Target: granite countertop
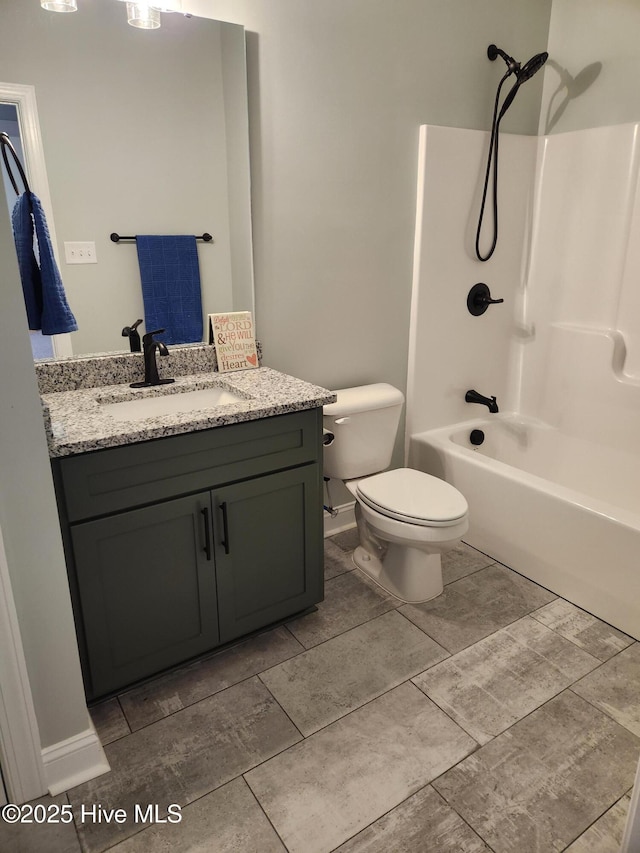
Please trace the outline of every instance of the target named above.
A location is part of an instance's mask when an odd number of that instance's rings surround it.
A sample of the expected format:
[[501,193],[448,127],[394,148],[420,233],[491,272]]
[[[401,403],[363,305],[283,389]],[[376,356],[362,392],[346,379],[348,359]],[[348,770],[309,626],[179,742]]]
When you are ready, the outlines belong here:
[[[226,373],[198,372],[177,377],[172,384],[132,390],[127,384],[101,385],[94,387],[77,387],[72,390],[59,390],[41,394],[50,456],[60,457],[123,445],[319,407],[337,399],[333,392],[266,367]],[[238,395],[242,400],[212,407],[129,420],[124,416],[115,417],[103,405],[145,397],[154,397],[205,389],[219,386]]]

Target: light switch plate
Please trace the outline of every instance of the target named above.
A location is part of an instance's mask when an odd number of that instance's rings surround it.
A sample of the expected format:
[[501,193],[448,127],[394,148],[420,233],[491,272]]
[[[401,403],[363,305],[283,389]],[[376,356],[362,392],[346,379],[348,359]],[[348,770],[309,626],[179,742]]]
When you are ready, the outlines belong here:
[[93,241],[87,242],[68,242],[64,241],[65,257],[66,264],[82,264],[97,263],[95,244]]

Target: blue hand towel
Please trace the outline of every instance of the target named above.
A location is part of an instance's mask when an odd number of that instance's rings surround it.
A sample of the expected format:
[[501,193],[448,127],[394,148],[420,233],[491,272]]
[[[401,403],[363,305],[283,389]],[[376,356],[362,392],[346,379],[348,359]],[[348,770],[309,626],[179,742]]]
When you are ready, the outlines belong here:
[[[77,330],[78,326],[67,302],[64,288],[54,255],[49,230],[40,200],[32,192],[24,192],[13,207],[12,222],[29,328],[33,330],[41,330],[44,335],[60,334]],[[39,263],[34,252],[34,223],[38,254]]]
[[146,331],[164,327],[166,334],[157,337],[169,344],[199,342],[203,341],[203,320],[200,279],[196,241],[195,236],[159,236],[137,235],[136,240],[142,286]]

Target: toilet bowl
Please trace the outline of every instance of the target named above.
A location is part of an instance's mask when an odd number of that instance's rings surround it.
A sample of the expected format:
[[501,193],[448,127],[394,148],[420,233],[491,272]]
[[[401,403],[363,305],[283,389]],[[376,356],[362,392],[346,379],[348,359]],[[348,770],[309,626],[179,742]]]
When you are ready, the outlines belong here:
[[468,529],[468,505],[463,495],[450,484],[434,476],[409,468],[386,469],[390,463],[404,398],[400,391],[387,384],[381,383],[336,391],[337,401],[324,407],[323,427],[332,435],[332,441],[324,447],[324,476],[340,478],[355,498],[355,512],[360,542],[353,555],[354,564],[382,588],[404,602],[419,603],[432,599],[443,591],[441,554],[455,546]]
[[441,554],[457,545],[468,529],[468,505],[459,491],[444,481],[414,469],[400,468],[344,483],[356,499],[355,511],[360,543],[353,555],[353,562],[382,588],[406,603],[420,603],[438,596],[443,590]]

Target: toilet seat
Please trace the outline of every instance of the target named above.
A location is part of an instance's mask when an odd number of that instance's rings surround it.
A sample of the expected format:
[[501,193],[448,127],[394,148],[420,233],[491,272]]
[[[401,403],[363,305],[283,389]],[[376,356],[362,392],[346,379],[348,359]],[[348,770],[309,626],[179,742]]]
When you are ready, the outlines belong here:
[[357,483],[356,493],[362,502],[380,514],[403,522],[426,527],[449,527],[457,524],[468,514],[468,505],[466,499],[455,487],[443,480],[415,469],[399,468],[364,478]]

